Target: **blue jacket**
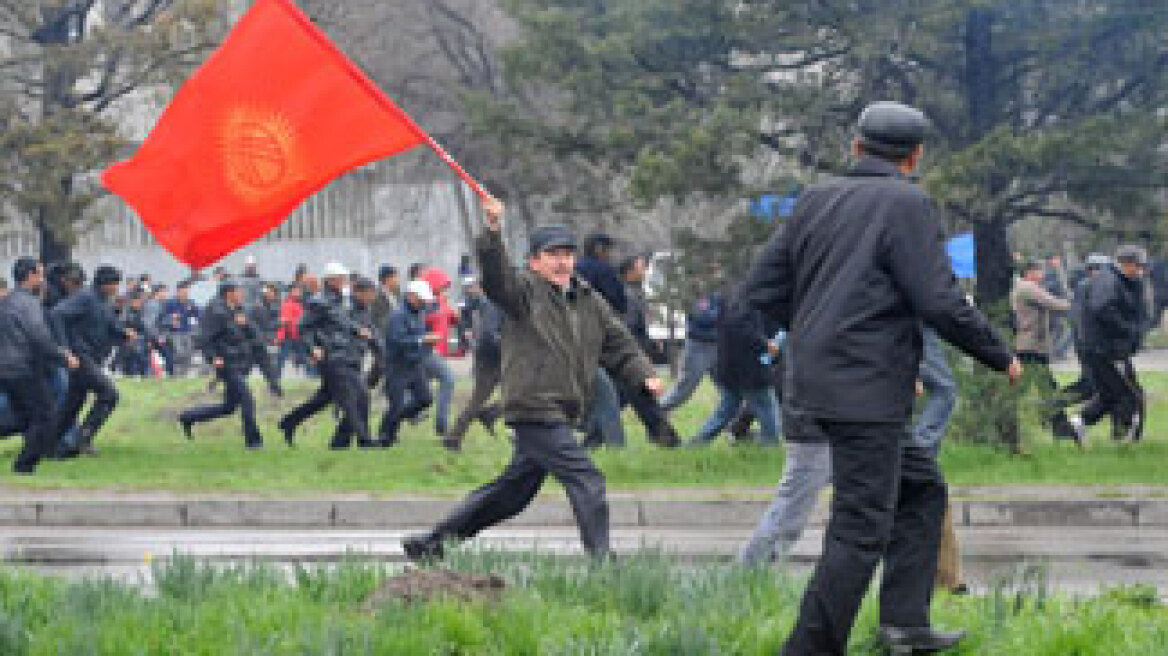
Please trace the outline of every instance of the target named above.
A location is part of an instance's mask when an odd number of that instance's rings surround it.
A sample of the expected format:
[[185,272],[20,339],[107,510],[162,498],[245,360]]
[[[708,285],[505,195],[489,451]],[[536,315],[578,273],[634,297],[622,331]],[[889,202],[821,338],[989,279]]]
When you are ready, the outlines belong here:
[[418,367],[427,355],[430,347],[422,341],[428,333],[425,322],[425,310],[416,310],[406,301],[391,314],[386,329],[385,356],[387,370],[396,373]]
[[618,316],[624,316],[628,309],[625,286],[616,269],[609,264],[591,256],[582,256],[577,259],[576,270],[577,275],[603,296]]
[[703,342],[712,343],[718,340],[718,325],[723,309],[723,299],[720,293],[715,292],[698,299],[695,303],[687,320],[687,338]]

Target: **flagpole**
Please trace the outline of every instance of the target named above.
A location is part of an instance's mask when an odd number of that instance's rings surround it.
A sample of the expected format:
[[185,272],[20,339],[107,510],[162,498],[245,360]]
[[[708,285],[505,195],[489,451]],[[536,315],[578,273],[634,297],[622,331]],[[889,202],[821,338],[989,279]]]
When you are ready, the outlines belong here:
[[486,199],[492,196],[455,161],[453,157],[427,133],[418,126],[410,116],[399,107],[334,43],[326,35],[293,0],[276,0],[289,12],[321,46],[335,55],[350,75],[372,95],[376,101],[380,103],[406,125],[482,198]]

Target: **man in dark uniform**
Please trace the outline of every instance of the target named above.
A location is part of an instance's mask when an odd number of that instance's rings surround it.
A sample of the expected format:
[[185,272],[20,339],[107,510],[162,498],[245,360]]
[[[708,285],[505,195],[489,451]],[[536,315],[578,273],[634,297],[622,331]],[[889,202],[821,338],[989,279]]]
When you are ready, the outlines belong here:
[[241,414],[246,449],[257,450],[263,448],[263,440],[256,421],[254,397],[247,383],[247,377],[254,365],[254,352],[258,334],[243,305],[243,290],[238,281],[225,279],[219,283],[219,294],[205,309],[200,326],[199,342],[206,360],[214,369],[217,377],[224,387],[222,403],[188,409],[179,415],[179,423],[187,438],[192,439],[193,425],[232,415],[238,408]]
[[435,297],[429,284],[422,280],[414,280],[407,283],[404,303],[391,314],[385,332],[385,366],[387,373],[384,389],[388,402],[379,430],[379,442],[381,447],[393,447],[397,442],[401,421],[416,418],[434,402],[426,373],[425,362],[429,350],[440,339],[436,334],[428,333],[425,320],[427,308],[433,303]]
[[55,429],[58,438],[76,422],[88,395],[92,393],[95,399],[79,430],[76,447],[63,452],[64,457],[72,457],[80,453],[94,456],[93,439],[117,406],[119,396],[114,384],[102,369],[115,345],[134,339],[138,335],[123,325],[116,316],[111,300],[117,295],[122,275],[115,267],[102,265],[95,272],[92,287],[78,292],[56,306],[50,316],[57,336],[78,359],[80,364],[70,372],[68,389]]
[[1095,394],[1080,415],[1072,415],[1070,422],[1080,444],[1086,441],[1086,427],[1096,424],[1105,416],[1111,415],[1113,436],[1117,440],[1138,441],[1144,429],[1144,395],[1131,360],[1138,351],[1143,340],[1148,311],[1144,283],[1148,259],[1146,250],[1129,244],[1118,249],[1114,264],[1104,267],[1090,279],[1085,290],[1081,320],[1084,334],[1082,359],[1088,377],[1095,387]]
[[462,504],[426,535],[408,538],[403,545],[407,556],[415,560],[441,558],[445,541],[467,539],[523,511],[539,491],[549,474],[561,482],[570,500],[585,550],[593,557],[604,558],[609,554],[609,519],[604,478],[572,431],[590,401],[597,368],[603,366],[623,383],[643,387],[658,396],[663,390],[662,382],[618,316],[599,293],[573,275],[576,248],[574,235],[565,227],[553,226],[536,229],[530,238],[527,272],[511,268],[501,234],[502,204],[492,198],[485,201],[486,231],[476,240],[485,293],[504,313],[502,376],[505,418],[515,432],[513,458],[501,476],[472,493]]
[[770,241],[747,282],[749,298],[771,322],[787,329],[784,427],[787,440],[829,442],[835,492],[823,553],[805,594],[798,622],[782,654],[845,655],[850,630],[877,564],[884,561],[880,603],[881,641],[897,652],[938,651],[954,646],[964,635],[931,629],[929,612],[948,490],[931,452],[912,445],[908,430],[922,350],[921,322],[982,363],[1017,380],[1023,368],[981,314],[967,302],[951,271],[935,209],[927,195],[907,178],[920,162],[928,121],[920,111],[900,104],[881,102],[864,110],[854,148],[860,162],[844,177],[806,190],[788,224]]
[[79,363],[75,356],[55,341],[46,321],[40,294],[44,278],[42,267],[35,259],[24,257],[16,261],[12,272],[16,288],[0,300],[0,393],[5,394],[24,427],[24,445],[13,466],[17,474],[32,474],[41,458],[52,454],[55,445],[54,426],[54,399],[45,374],[45,366],[66,366],[74,370]]
[[359,447],[368,448],[376,446],[371,436],[368,422],[369,398],[361,374],[367,340],[373,339],[372,331],[354,321],[344,303],[344,294],[350,275],[347,269],[338,263],[329,263],[323,272],[324,284],[322,292],[307,301],[304,318],[300,321],[300,333],[320,374],[320,386],[314,395],[283,418],[278,424],[288,444],[293,446],[295,431],[304,420],[333,403],[340,411],[344,430],[338,430],[329,448],[338,449],[350,448],[353,432],[357,437]]

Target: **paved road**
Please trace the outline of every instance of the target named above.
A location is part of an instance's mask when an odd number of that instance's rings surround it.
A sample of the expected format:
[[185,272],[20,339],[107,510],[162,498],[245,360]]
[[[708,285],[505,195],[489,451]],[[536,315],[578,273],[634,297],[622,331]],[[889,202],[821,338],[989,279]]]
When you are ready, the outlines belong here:
[[[400,543],[404,531],[140,529],[71,529],[37,527],[0,529],[0,558],[8,564],[66,576],[104,575],[149,585],[149,564],[177,553],[219,563],[258,560],[284,566],[299,562],[332,563],[348,555],[368,556],[390,563],[402,563]],[[961,532],[967,576],[976,589],[984,589],[1000,580],[1014,580],[1028,565],[1045,568],[1053,587],[1078,594],[1094,594],[1102,587],[1141,583],[1152,584],[1168,595],[1168,529],[978,528]],[[744,530],[642,529],[615,529],[614,548],[622,554],[645,549],[669,553],[686,562],[730,559],[749,532]],[[476,542],[487,549],[534,550],[577,556],[580,552],[575,530],[518,528],[492,531]],[[805,572],[813,562],[823,535],[820,530],[810,530],[796,548],[793,559],[795,569]]]

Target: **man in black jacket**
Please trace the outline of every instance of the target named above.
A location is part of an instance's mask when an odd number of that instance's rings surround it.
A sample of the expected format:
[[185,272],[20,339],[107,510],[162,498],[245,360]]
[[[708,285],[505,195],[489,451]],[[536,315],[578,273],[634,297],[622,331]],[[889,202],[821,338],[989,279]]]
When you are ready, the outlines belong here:
[[806,190],[788,224],[773,238],[748,279],[749,297],[769,321],[788,330],[784,392],[784,428],[787,440],[826,440],[830,445],[835,493],[822,556],[808,586],[798,622],[782,654],[844,654],[854,619],[878,563],[885,560],[881,598],[881,640],[900,651],[938,651],[955,645],[964,634],[939,632],[930,628],[929,609],[937,565],[937,550],[947,498],[944,480],[931,453],[909,445],[908,429],[922,349],[921,322],[987,366],[1019,379],[1022,367],[978,311],[968,304],[951,272],[934,206],[928,196],[907,178],[920,162],[928,122],[920,111],[895,103],[876,103],[862,114],[855,149],[859,162],[847,176]]
[[14,464],[14,471],[19,474],[31,474],[42,457],[51,454],[55,446],[54,425],[54,399],[46,378],[46,367],[64,365],[74,370],[79,363],[75,356],[55,341],[47,324],[40,295],[44,277],[41,265],[34,259],[25,257],[17,260],[12,271],[16,288],[0,300],[0,393],[5,394],[24,425],[24,445]]
[[304,318],[300,321],[300,333],[320,374],[320,386],[315,394],[283,418],[278,425],[289,445],[293,445],[295,431],[303,421],[332,403],[340,410],[342,430],[338,430],[330,447],[336,451],[351,447],[352,434],[356,434],[359,448],[372,448],[376,446],[371,436],[368,422],[369,398],[361,373],[367,342],[375,337],[370,329],[355,322],[345,306],[344,293],[349,281],[349,271],[340,263],[329,263],[323,272],[324,284],[321,293],[307,301]]
[[238,281],[225,279],[220,282],[218,295],[205,309],[200,326],[199,342],[206,360],[214,369],[217,377],[223,386],[223,399],[221,403],[192,408],[180,413],[179,422],[183,432],[188,439],[193,439],[193,425],[232,415],[238,408],[241,414],[246,449],[257,450],[262,448],[263,440],[256,421],[254,397],[247,383],[247,377],[254,365],[254,352],[258,334],[243,305],[244,292]]
[[425,363],[428,352],[439,339],[438,335],[428,332],[425,321],[427,309],[435,300],[431,287],[424,280],[414,280],[407,283],[404,301],[398,309],[392,312],[385,330],[385,368],[387,372],[384,388],[388,403],[379,428],[379,445],[386,448],[394,446],[398,440],[398,433],[402,421],[416,418],[434,402],[426,373]]
[[58,438],[76,422],[88,395],[94,394],[94,401],[79,430],[77,446],[62,453],[66,457],[76,456],[79,452],[94,456],[93,439],[117,406],[119,396],[114,384],[104,372],[103,367],[115,346],[136,338],[137,334],[123,325],[116,315],[112,303],[121,282],[121,273],[116,268],[102,265],[95,272],[92,287],[78,292],[56,306],[50,314],[56,334],[79,360],[80,365],[71,371],[67,392],[55,429]]
[[1111,414],[1114,438],[1135,441],[1141,436],[1143,428],[1143,396],[1131,360],[1140,347],[1147,321],[1147,307],[1143,280],[1148,262],[1146,251],[1136,246],[1123,246],[1117,251],[1115,264],[1103,267],[1087,281],[1080,318],[1083,334],[1081,340],[1083,365],[1096,393],[1080,415],[1069,418],[1081,445],[1085,439],[1086,427],[1096,424],[1106,415]]

